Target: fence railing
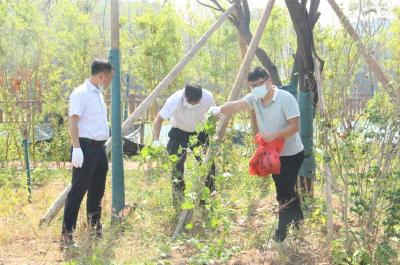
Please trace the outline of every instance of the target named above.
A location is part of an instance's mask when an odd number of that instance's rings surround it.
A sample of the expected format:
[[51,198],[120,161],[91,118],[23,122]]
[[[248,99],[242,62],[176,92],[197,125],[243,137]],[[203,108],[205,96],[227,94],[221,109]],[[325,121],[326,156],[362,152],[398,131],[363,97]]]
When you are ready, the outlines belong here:
[[[25,109],[34,108],[35,111],[40,113],[43,109],[43,101],[39,100],[20,100],[17,102],[17,106],[15,106],[15,110],[21,109]],[[128,113],[131,114],[142,102],[148,95],[144,95],[138,94],[139,95],[131,94],[128,97]],[[165,100],[166,99],[161,99],[156,101],[153,107],[144,115],[143,119],[149,119],[153,118],[160,109]],[[5,123],[9,121],[7,117],[7,113],[2,108],[7,102],[3,100],[0,103],[0,123]],[[111,106],[111,99],[105,99],[105,104],[109,110]],[[69,100],[65,100],[65,113],[67,113],[68,104]]]

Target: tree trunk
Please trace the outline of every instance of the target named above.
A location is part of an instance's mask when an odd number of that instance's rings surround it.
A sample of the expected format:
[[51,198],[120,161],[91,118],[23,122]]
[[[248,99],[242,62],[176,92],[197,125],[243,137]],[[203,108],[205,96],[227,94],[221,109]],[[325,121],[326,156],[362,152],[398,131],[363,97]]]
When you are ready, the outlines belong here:
[[306,5],[306,1],[301,2],[292,0],[285,0],[297,37],[297,48],[291,78],[293,84],[298,77],[298,87],[300,91],[298,99],[299,103],[301,123],[300,134],[304,147],[304,161],[299,173],[301,179],[300,183],[310,183],[304,187],[310,196],[312,189],[312,183],[302,177],[313,179],[315,175],[315,160],[313,152],[313,126],[314,108],[317,102],[317,88],[314,73],[313,50],[316,57],[313,41],[313,28],[318,20],[319,14],[317,11],[320,0],[311,0],[310,11],[307,11]]

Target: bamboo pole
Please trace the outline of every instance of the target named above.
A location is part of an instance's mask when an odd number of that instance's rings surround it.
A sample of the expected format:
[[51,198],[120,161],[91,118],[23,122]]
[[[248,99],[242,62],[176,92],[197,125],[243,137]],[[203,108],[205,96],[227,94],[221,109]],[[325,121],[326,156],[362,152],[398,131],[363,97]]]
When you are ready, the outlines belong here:
[[71,188],[71,185],[70,185],[66,187],[62,193],[57,199],[51,206],[40,220],[39,222],[39,226],[41,226],[45,224],[50,224],[51,222],[64,205],[68,194]]
[[[332,172],[330,166],[330,160],[328,157],[324,157],[325,179],[325,187],[327,211],[327,225],[328,239],[333,239],[333,217],[332,194]],[[320,64],[319,60],[315,57],[313,57],[314,63],[314,69],[316,82],[317,86],[318,96],[318,107],[322,117],[327,117],[324,98],[323,93],[322,81],[320,69]],[[324,128],[323,135],[323,145],[327,147],[329,143],[328,140],[328,135]]]
[[327,0],[336,14],[340,20],[344,28],[355,42],[359,52],[363,57],[366,62],[369,66],[372,71],[379,82],[385,87],[389,85],[389,81],[386,75],[385,75],[376,59],[374,59],[366,49],[360,37],[355,30],[345,15],[337,4],[335,0]]
[[[196,45],[188,52],[185,55],[156,87],[152,92],[135,110],[122,125],[122,134],[125,135],[133,128],[133,121],[143,115],[160,93],[163,90],[168,87],[177,76],[183,69],[187,64],[197,53],[204,45],[206,42],[212,35],[226,20],[229,16],[235,9],[235,4],[233,4],[209,29],[200,39]],[[45,222],[41,220],[47,220],[47,222],[51,222],[51,221],[65,204],[66,197],[71,187],[67,187],[60,195],[56,200],[58,203],[54,203],[44,215],[41,219],[40,224]],[[106,144],[107,155],[111,150],[111,138],[109,138]]]
[[[248,46],[247,42],[242,37],[238,28],[236,28],[236,31],[238,40],[238,44],[241,56],[241,60],[243,61],[246,55],[247,50]],[[251,125],[252,129],[253,135],[254,137],[258,131],[257,123],[255,113],[253,109],[250,114]],[[249,92],[251,92],[251,90],[249,86],[247,86],[248,93]],[[235,14],[237,17],[240,11],[236,10],[236,14]]]
[[[255,54],[257,48],[260,41],[273,7],[275,0],[270,0],[264,10],[258,26],[254,37],[251,41],[247,50],[247,51],[233,85],[229,97],[229,101],[236,100],[239,96],[240,89],[246,76],[248,72]],[[183,210],[176,228],[173,235],[173,240],[177,237],[184,227],[185,223],[189,222],[193,214],[193,209],[187,209]],[[228,115],[226,116],[222,116],[218,124],[217,129],[217,133],[218,141],[222,140],[224,134],[226,130],[229,120],[230,116]],[[207,164],[211,157],[214,150],[210,147],[204,160],[203,164]],[[203,175],[200,185],[203,185],[205,177]],[[197,206],[200,196],[197,196],[196,203]]]
[[[237,31],[238,43],[241,55],[241,59],[244,60],[247,50],[247,45],[246,43],[240,35],[240,34],[237,29]],[[256,118],[254,110],[252,110],[250,114],[251,125],[253,134],[254,137],[257,134],[258,130]],[[248,93],[249,92],[251,92],[251,90],[249,86],[247,86]]]

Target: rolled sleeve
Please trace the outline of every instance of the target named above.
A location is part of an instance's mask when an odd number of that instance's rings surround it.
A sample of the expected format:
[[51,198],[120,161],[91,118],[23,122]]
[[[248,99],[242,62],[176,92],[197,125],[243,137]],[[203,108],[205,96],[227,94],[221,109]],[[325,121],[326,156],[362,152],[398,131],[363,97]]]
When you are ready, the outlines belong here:
[[293,95],[288,95],[283,106],[283,110],[286,120],[288,120],[295,117],[299,117],[300,115],[299,107],[297,102]]
[[252,109],[254,109],[255,100],[254,96],[250,93],[248,94],[242,98],[251,108]]
[[69,106],[69,116],[77,115],[80,117],[82,116],[84,108],[84,95],[81,93],[72,93],[70,97]]

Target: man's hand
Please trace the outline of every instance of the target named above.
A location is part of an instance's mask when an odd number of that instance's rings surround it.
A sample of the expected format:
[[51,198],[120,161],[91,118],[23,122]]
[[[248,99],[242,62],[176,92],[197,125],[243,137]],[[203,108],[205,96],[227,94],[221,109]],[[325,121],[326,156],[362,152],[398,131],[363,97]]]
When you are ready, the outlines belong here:
[[207,114],[208,116],[213,115],[217,115],[221,114],[221,107],[219,106],[213,106],[212,108],[211,106],[207,112]]
[[84,156],[81,148],[73,148],[72,155],[72,166],[76,168],[81,168],[84,160]]
[[270,142],[278,138],[278,134],[275,132],[273,133],[262,133],[262,136],[265,142]]

